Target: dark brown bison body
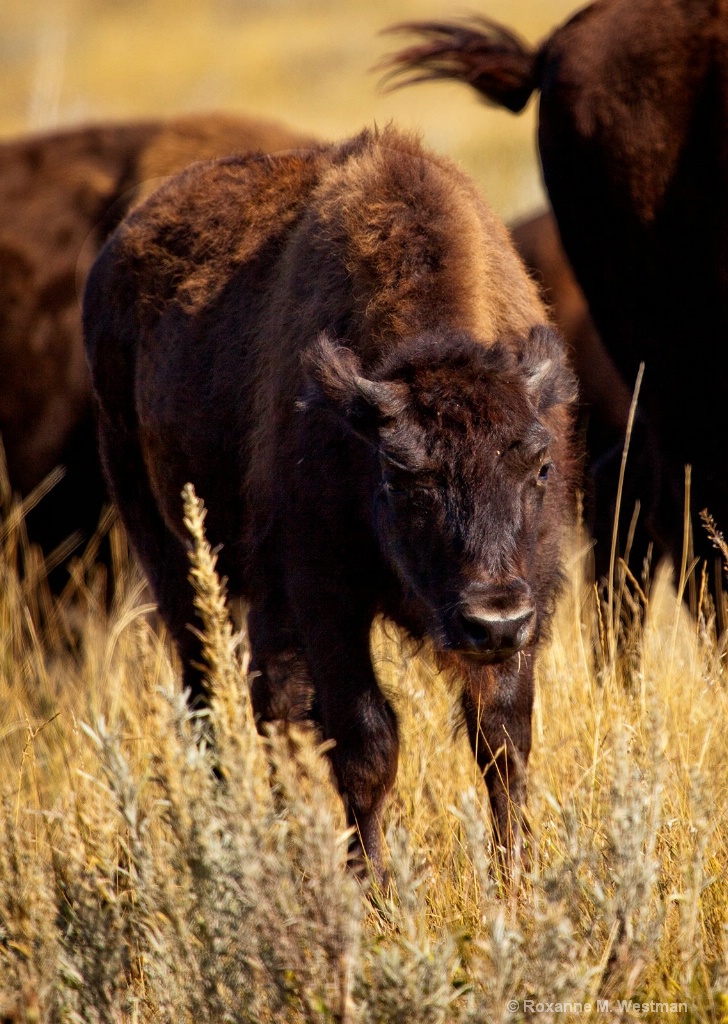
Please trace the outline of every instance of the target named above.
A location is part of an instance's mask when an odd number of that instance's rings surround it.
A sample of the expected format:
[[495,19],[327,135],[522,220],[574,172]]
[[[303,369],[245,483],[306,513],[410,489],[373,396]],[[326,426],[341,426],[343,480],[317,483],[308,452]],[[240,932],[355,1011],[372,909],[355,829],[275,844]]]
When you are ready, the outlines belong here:
[[[632,387],[640,361],[646,364],[641,402],[645,416],[631,448],[638,459],[630,488],[642,498],[642,512],[654,541],[679,564],[682,554],[685,464],[692,465],[692,510],[708,507],[723,528],[728,526],[728,470],[722,444],[728,400],[728,169],[728,8],[711,0],[597,0],[558,29],[535,51],[510,33],[488,22],[402,26],[423,33],[426,41],[398,54],[391,63],[413,79],[452,78],[467,82],[487,98],[518,112],[535,89],[540,89],[539,142],[544,177],[566,251],[585,294],[603,342],[624,380]],[[713,557],[701,527],[695,523],[695,552]]]
[[566,343],[568,356],[579,382],[580,403],[589,416],[592,438],[591,450],[602,453],[623,439],[627,426],[631,394],[604,347],[590,313],[588,305],[562,247],[556,222],[552,212],[544,212],[514,224],[510,229],[512,239],[527,268],[538,284],[555,323]]
[[[624,439],[628,423],[631,394],[601,341],[583,292],[578,283],[561,244],[557,225],[552,212],[545,212],[520,222],[511,228],[511,237],[527,268],[538,284],[555,323],[565,339],[569,359],[578,379],[580,400],[577,430],[583,462],[584,516],[593,536],[602,538],[596,563],[598,576],[608,576],[610,545]],[[645,554],[649,541],[644,530],[636,527],[631,549]],[[623,488],[623,507],[632,509],[639,498],[633,487]],[[628,482],[633,485],[638,474],[629,474]],[[638,420],[637,430],[642,431],[642,421]]]
[[469,180],[448,162],[423,152],[417,142],[391,129],[334,146],[270,158],[230,159],[196,166],[159,191],[121,225],[102,252],[88,279],[84,316],[88,355],[99,403],[102,456],[116,502],[178,646],[194,696],[201,696],[199,642],[186,624],[195,621],[179,491],[190,480],[208,505],[208,533],[232,592],[248,600],[255,714],[260,721],[311,716],[336,743],[331,758],[348,813],[373,861],[380,862],[378,816],[397,769],[396,717],[377,685],[368,648],[372,620],[381,612],[433,646],[443,667],[462,683],[464,712],[474,749],[486,775],[499,836],[508,842],[509,798],[522,808],[529,749],[534,647],[548,622],[559,577],[559,540],[569,504],[571,375],[541,305],[507,238]]
[[[80,301],[87,271],[106,237],[135,202],[165,177],[195,160],[255,149],[269,151],[310,144],[310,140],[273,124],[225,115],[185,116],[172,121],[111,125],[74,129],[0,143],[0,427],[12,490],[24,498],[59,464],[66,465],[66,478],[28,515],[28,535],[48,552],[74,532],[81,542],[94,531],[107,493],[98,458],[90,382],[83,348]],[[68,577],[58,572],[59,585]]]

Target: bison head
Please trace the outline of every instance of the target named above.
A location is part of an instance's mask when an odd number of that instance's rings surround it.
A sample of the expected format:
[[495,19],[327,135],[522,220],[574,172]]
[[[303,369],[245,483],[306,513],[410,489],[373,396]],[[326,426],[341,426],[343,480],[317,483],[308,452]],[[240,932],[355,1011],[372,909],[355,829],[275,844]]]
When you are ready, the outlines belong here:
[[470,336],[448,332],[417,337],[396,347],[373,371],[365,375],[357,355],[321,336],[308,361],[309,382],[305,405],[325,407],[371,448],[374,482],[371,521],[383,556],[398,581],[408,621],[418,633],[429,635],[438,650],[456,652],[476,661],[502,661],[537,640],[544,587],[558,577],[557,543],[564,512],[563,459],[569,416],[557,408],[574,401],[575,381],[565,362],[559,338],[547,327],[536,327],[521,344],[480,344]]

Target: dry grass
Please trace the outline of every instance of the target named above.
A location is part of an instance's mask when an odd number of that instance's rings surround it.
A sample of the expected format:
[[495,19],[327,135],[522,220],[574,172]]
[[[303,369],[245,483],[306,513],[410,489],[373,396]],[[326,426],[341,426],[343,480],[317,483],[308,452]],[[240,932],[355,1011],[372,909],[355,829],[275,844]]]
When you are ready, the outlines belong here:
[[[188,494],[187,514],[195,545],[193,568],[213,699],[209,717],[191,714],[180,693],[166,643],[152,627],[133,566],[119,567],[126,581],[109,617],[78,574],[79,599],[56,611],[41,594],[44,581],[20,584],[12,566],[22,520],[4,536],[0,576],[0,1009],[8,1021],[256,1021],[469,1022],[520,1020],[530,1016],[527,1002],[593,1004],[589,1018],[615,1019],[617,1000],[687,1004],[679,1019],[721,1021],[726,1012],[726,867],[728,832],[728,698],[721,659],[705,625],[697,629],[676,602],[664,576],[653,587],[645,636],[627,676],[607,662],[594,669],[594,604],[580,582],[582,556],[576,546],[553,640],[539,666],[530,806],[537,837],[536,866],[518,889],[502,888],[493,857],[485,794],[463,736],[455,730],[453,698],[425,661],[406,660],[386,630],[373,637],[383,683],[392,694],[404,726],[401,768],[387,816],[393,883],[387,893],[363,889],[344,868],[347,835],[325,761],[307,735],[273,735],[264,748],[252,724],[245,680],[245,638],[232,632],[204,534],[201,506]],[[613,1017],[596,1013],[597,999],[612,1000]],[[554,1019],[584,1019],[573,1011]]]

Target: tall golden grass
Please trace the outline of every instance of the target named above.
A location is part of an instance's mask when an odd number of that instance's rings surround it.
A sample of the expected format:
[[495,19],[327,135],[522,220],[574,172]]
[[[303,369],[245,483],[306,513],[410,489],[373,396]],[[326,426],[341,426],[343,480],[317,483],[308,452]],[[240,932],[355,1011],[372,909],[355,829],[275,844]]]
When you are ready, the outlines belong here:
[[728,833],[728,701],[722,660],[708,626],[687,617],[663,574],[652,586],[643,638],[627,673],[600,654],[594,596],[582,582],[583,544],[575,537],[553,643],[540,658],[530,779],[530,811],[536,836],[534,869],[515,887],[500,879],[492,845],[485,790],[458,724],[453,697],[426,659],[404,658],[390,627],[372,636],[380,675],[400,715],[403,736],[401,767],[385,820],[392,879],[386,892],[356,881],[345,866],[347,844],[341,808],[315,736],[281,731],[261,741],[253,725],[247,692],[245,636],[233,631],[204,531],[203,505],[189,492],[185,509],[194,547],[191,563],[212,697],[209,714],[192,713],[179,690],[178,675],[131,563],[116,565],[122,580],[114,609],[105,613],[99,580],[77,568],[74,599],[55,607],[45,594],[42,573],[20,582],[16,570],[23,518],[8,518],[0,558],[0,1006],[7,1021],[221,1021],[476,1022],[530,1020],[541,1004],[548,1019],[631,1019],[637,1016],[719,1022],[728,1015],[726,944],[726,868]]

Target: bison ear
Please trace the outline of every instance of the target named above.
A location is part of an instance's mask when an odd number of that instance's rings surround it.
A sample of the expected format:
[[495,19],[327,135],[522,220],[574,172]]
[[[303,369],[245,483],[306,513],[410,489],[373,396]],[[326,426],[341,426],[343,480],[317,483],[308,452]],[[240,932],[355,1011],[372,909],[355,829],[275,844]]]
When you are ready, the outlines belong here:
[[349,427],[356,432],[371,438],[381,426],[401,413],[405,405],[404,386],[385,381],[375,381],[362,376],[360,360],[351,349],[331,341],[327,335],[322,333],[304,358],[306,381],[299,405],[304,410],[319,408],[326,409],[344,419]]
[[520,362],[526,381],[526,388],[533,403],[539,412],[544,412],[555,405],[573,403],[579,398],[576,378],[566,358],[564,343],[559,335],[549,327],[540,325],[531,329],[525,351]]

